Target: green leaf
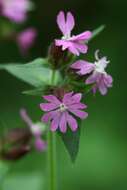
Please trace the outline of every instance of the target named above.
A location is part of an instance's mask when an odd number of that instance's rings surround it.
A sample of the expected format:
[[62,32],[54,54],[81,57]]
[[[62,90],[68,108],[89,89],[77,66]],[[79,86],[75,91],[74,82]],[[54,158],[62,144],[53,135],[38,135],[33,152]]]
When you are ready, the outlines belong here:
[[45,92],[45,88],[43,87],[39,87],[41,88],[37,88],[29,90],[23,91],[22,93],[26,95],[37,96],[43,96],[41,95]]
[[78,154],[79,147],[80,135],[80,127],[76,132],[72,132],[69,128],[68,130],[65,134],[61,133],[60,134],[61,137],[68,152],[70,156],[72,162],[74,163]]
[[[40,58],[26,64],[4,64],[0,65],[0,69],[4,69],[5,70],[14,76],[23,81],[35,87],[40,87],[44,85],[49,85],[51,81],[51,76],[52,70],[45,66],[48,66],[47,61],[46,59],[42,59]],[[58,83],[60,79],[60,75],[58,71],[56,71],[55,85],[56,84]]]
[[93,40],[93,39],[97,36],[104,30],[106,26],[104,25],[102,25],[100,26],[92,32],[92,36],[89,41]]

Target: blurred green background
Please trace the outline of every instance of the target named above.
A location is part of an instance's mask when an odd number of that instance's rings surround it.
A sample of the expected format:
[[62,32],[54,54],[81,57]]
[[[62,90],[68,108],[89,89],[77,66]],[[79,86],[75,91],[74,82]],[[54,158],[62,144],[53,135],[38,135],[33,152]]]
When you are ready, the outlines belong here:
[[[89,44],[89,52],[86,58],[90,60],[94,60],[93,54],[96,49],[100,49],[102,54],[103,55],[107,55],[111,62],[108,69],[109,73],[111,73],[114,79],[114,84],[113,88],[109,90],[108,95],[104,97],[98,94],[94,98],[92,95],[86,96],[86,102],[88,106],[89,117],[84,123],[82,127],[82,131],[79,154],[75,165],[72,165],[64,147],[59,138],[58,137],[57,150],[58,178],[59,184],[59,190],[81,190],[123,190],[127,189],[127,115],[127,99],[127,76],[126,72],[127,68],[126,57],[126,44],[127,26],[126,24],[127,0],[109,0],[105,1],[99,0],[58,0],[48,1],[36,0],[34,2],[36,7],[35,11],[29,14],[29,19],[22,27],[34,25],[38,30],[39,34],[35,45],[28,58],[22,58],[18,51],[17,46],[11,42],[7,42],[1,41],[0,46],[0,63],[13,62],[22,62],[29,61],[37,57],[45,56],[48,44],[60,34],[56,24],[56,16],[59,10],[70,10],[74,13],[76,20],[76,24],[75,33],[83,31],[87,29],[93,30],[102,24],[106,24],[106,29]],[[1,125],[0,129],[1,133],[8,128],[24,126],[19,116],[19,109],[22,107],[26,107],[35,121],[41,118],[41,112],[38,108],[41,98],[22,95],[21,92],[30,88],[31,87],[19,81],[2,70],[0,73],[0,120],[4,121],[5,125]],[[33,152],[22,159],[16,162],[7,165],[0,163],[0,189],[5,190],[29,190],[45,190],[44,183],[44,178],[46,170],[46,155]]]

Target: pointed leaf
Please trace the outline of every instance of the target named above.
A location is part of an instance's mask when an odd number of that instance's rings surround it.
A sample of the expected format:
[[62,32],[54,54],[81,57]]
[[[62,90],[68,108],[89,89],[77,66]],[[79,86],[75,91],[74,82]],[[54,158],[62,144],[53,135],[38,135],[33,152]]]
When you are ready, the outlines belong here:
[[72,162],[74,163],[78,154],[79,149],[80,135],[80,127],[76,132],[72,132],[69,128],[68,130],[65,134],[61,133],[60,134],[61,137],[68,152],[70,156]]
[[26,95],[37,96],[42,96],[46,90],[46,88],[44,88],[48,86],[43,86],[45,87],[42,86],[42,87],[29,90],[28,90],[21,92]]
[[[46,59],[42,59],[40,58],[26,64],[4,64],[0,65],[0,69],[4,69],[5,70],[19,79],[27,83],[36,87],[39,87],[48,84],[49,86],[51,79],[51,74],[52,70],[45,66],[48,66],[47,61]],[[59,81],[60,77],[58,70],[56,73],[55,83],[57,83]]]

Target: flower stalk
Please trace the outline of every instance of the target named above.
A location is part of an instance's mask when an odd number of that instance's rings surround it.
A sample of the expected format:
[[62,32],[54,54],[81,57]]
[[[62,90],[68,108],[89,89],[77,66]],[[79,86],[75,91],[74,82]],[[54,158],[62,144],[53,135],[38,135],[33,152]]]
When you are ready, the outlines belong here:
[[[47,152],[48,156],[48,189],[51,190],[57,190],[57,182],[56,167],[56,135],[54,131],[54,133],[50,131],[50,127],[48,130],[47,140],[48,142],[48,148]],[[51,83],[53,86],[55,79],[55,70],[52,71],[51,79]]]

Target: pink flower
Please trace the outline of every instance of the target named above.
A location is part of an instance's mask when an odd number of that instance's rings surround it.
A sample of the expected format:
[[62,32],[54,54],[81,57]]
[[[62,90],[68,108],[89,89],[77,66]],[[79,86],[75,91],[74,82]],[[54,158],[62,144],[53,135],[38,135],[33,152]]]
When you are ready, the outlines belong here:
[[77,55],[78,57],[80,53],[87,53],[88,48],[86,44],[84,43],[86,42],[91,38],[92,34],[90,31],[87,31],[75,36],[71,36],[71,32],[75,25],[75,23],[73,15],[69,12],[67,13],[67,17],[65,20],[65,16],[63,11],[60,11],[60,12],[57,17],[57,22],[58,26],[61,31],[63,35],[62,39],[58,40],[59,39],[55,40],[56,47],[57,46],[62,46],[62,50],[64,51],[64,50],[68,49],[71,53]]
[[107,87],[108,88],[112,87],[112,83],[113,81],[112,77],[108,74],[107,74],[105,70],[109,62],[110,61],[107,61],[106,57],[101,57],[103,58],[99,59],[98,54],[99,51],[97,50],[95,53],[96,62],[95,60],[94,64],[86,61],[81,60],[77,61],[73,64],[72,63],[71,68],[78,70],[77,73],[77,74],[82,75],[91,74],[87,79],[85,83],[88,84],[95,84],[92,89],[93,89],[93,93],[96,93],[97,89],[99,90],[102,95],[106,95],[107,91]]
[[8,18],[12,21],[17,22],[15,23],[20,23],[26,20],[27,15],[27,11],[31,9],[32,5],[29,0],[1,0],[1,7],[2,15]]
[[25,55],[29,52],[28,51],[33,45],[35,41],[37,34],[37,32],[35,28],[28,28],[18,34],[16,38],[17,43],[19,47],[20,51],[23,55]]
[[21,109],[20,112],[21,117],[28,126],[35,139],[35,140],[34,144],[36,149],[39,151],[44,151],[46,149],[47,145],[45,141],[43,140],[42,140],[41,136],[43,132],[42,129],[42,123],[41,126],[38,122],[37,124],[33,123],[29,116],[28,115],[25,109]]
[[73,115],[74,115],[80,118],[80,119],[84,119],[89,115],[85,112],[81,110],[84,109],[88,106],[80,102],[81,98],[82,98],[82,94],[79,93],[73,94],[73,92],[70,92],[65,94],[62,100],[59,100],[56,96],[52,95],[43,96],[44,99],[48,101],[48,103],[41,103],[40,106],[40,108],[44,111],[49,113],[44,114],[42,118],[42,121],[46,123],[49,121],[51,121],[51,131],[55,131],[59,128],[62,133],[66,133],[67,129],[67,124],[71,129],[72,131],[76,131],[78,127],[77,121],[76,120]]

